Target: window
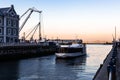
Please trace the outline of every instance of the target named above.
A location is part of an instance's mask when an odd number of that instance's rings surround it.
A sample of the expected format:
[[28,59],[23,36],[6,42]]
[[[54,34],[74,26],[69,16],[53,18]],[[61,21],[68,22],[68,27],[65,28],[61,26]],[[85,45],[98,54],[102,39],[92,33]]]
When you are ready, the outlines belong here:
[[16,14],[12,11],[10,12],[11,16],[14,16]]
[[16,31],[17,30],[13,29],[13,35],[16,35]]
[[3,41],[3,38],[0,38],[0,43],[4,42]]
[[0,25],[2,25],[2,18],[0,18]]
[[11,21],[9,19],[8,21],[8,25],[11,25]]
[[11,35],[11,29],[8,29],[8,35]]
[[13,25],[15,28],[16,24],[16,21],[13,21]]
[[11,21],[8,17],[7,19],[7,26],[10,26],[11,25]]
[[2,34],[2,28],[0,28],[0,34]]

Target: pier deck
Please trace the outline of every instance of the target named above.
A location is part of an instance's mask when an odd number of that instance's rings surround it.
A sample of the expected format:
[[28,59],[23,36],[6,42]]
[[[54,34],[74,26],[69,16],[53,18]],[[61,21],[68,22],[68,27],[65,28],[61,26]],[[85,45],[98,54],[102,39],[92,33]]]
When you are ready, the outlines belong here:
[[[103,63],[100,67],[96,73],[96,74],[93,79],[94,80],[120,80],[120,43],[117,43],[116,47],[113,47],[103,62]],[[111,63],[112,60],[114,63]],[[114,60],[113,58],[114,56]]]

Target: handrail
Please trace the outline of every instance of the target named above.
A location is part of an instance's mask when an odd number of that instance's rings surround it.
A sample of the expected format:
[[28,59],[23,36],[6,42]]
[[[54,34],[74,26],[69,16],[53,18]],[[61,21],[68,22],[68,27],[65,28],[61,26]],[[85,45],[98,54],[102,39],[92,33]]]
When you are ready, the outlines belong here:
[[116,62],[117,50],[117,43],[116,41],[113,45],[113,51],[111,59],[107,68],[108,74],[108,80],[116,80]]

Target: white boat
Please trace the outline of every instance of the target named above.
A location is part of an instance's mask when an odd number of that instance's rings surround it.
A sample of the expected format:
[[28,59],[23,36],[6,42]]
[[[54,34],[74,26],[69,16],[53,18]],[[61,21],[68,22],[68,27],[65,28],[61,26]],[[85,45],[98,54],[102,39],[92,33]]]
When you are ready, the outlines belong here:
[[81,56],[86,55],[86,48],[85,44],[81,43],[73,43],[69,45],[61,45],[59,49],[58,53],[55,53],[57,59],[58,58],[69,58]]

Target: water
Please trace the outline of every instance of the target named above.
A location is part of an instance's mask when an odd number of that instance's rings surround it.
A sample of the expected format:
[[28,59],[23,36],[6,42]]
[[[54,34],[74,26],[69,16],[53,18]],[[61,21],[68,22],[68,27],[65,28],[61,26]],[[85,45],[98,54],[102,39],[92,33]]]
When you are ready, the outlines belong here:
[[0,62],[0,80],[92,80],[92,79],[96,72],[99,67],[100,64],[102,63],[106,56],[108,54],[112,47],[111,45],[87,45],[87,56],[85,57],[80,57],[73,59],[69,59],[65,60],[61,59],[56,59],[54,55],[50,56],[35,58],[28,59],[16,61],[2,62]]

